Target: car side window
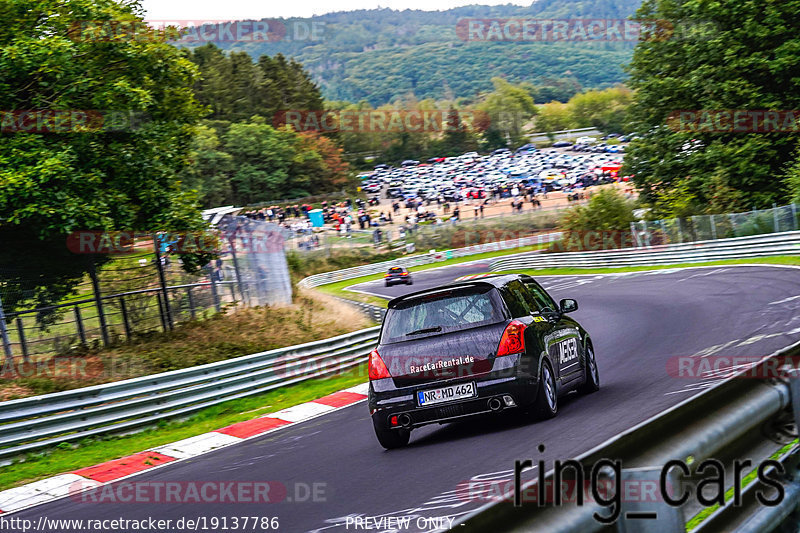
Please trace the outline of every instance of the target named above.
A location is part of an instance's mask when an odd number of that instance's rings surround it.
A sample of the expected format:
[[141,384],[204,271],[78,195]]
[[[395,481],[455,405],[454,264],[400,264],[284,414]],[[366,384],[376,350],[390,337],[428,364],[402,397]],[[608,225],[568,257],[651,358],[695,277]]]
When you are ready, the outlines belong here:
[[558,309],[557,305],[550,295],[537,283],[534,281],[526,281],[525,284],[529,293],[535,302],[536,312],[554,312]]
[[532,311],[530,307],[530,298],[521,282],[517,281],[513,281],[502,287],[502,292],[507,306],[513,318],[517,318],[530,315]]

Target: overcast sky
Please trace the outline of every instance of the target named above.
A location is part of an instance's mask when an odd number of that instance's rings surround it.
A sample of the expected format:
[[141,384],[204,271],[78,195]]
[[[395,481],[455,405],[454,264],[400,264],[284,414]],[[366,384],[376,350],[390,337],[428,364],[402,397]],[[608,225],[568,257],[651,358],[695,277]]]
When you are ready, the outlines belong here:
[[331,12],[386,7],[400,10],[410,9],[441,10],[459,6],[474,4],[491,5],[505,4],[530,5],[532,0],[352,0],[291,0],[287,1],[271,0],[264,1],[254,0],[141,0],[146,12],[146,20],[194,20],[199,19],[222,20],[232,20],[289,17],[307,17]]

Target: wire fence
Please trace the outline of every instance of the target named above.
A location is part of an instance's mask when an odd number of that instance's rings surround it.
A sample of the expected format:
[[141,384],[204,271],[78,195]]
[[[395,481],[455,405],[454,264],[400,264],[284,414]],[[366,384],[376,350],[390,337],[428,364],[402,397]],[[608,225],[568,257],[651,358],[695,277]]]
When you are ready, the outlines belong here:
[[[69,353],[82,347],[108,345],[148,333],[169,331],[181,322],[206,318],[228,306],[256,306],[291,303],[292,290],[283,245],[285,231],[273,224],[239,217],[229,217],[220,224],[223,245],[217,258],[192,275],[183,268],[181,254],[174,252],[167,242],[153,240],[158,243],[128,254],[116,256],[102,267],[92,271],[77,285],[72,294],[55,305],[26,308],[18,305],[4,314],[0,303],[0,324],[6,361],[34,362],[55,355]],[[0,300],[32,301],[41,281],[31,278],[28,284],[6,284],[0,278]]]
[[651,221],[639,221],[630,224],[636,246],[643,247],[665,244],[674,244],[749,236],[790,231],[800,229],[800,222],[798,218],[798,207],[795,203],[785,206],[775,206],[769,209],[751,211],[742,213],[707,215]]

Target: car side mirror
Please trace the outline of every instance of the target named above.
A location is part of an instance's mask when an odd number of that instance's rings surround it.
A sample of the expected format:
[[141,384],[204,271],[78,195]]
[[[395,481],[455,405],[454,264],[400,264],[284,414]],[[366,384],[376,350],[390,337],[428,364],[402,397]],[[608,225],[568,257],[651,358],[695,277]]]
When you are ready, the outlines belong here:
[[559,304],[561,312],[565,314],[573,312],[578,310],[578,304],[576,300],[572,299],[562,299]]

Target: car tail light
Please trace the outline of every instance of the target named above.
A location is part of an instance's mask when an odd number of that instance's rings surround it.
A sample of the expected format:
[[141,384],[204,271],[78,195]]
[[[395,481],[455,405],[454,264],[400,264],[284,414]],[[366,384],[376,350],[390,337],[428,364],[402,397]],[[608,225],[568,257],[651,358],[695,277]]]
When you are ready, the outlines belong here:
[[402,272],[401,275],[406,276],[408,275],[408,272]]
[[524,331],[526,326],[521,321],[513,320],[506,327],[501,338],[498,349],[497,356],[503,356],[513,354],[521,353],[525,351]]
[[368,373],[370,380],[376,380],[391,377],[385,364],[381,358],[377,350],[375,349],[369,354]]

